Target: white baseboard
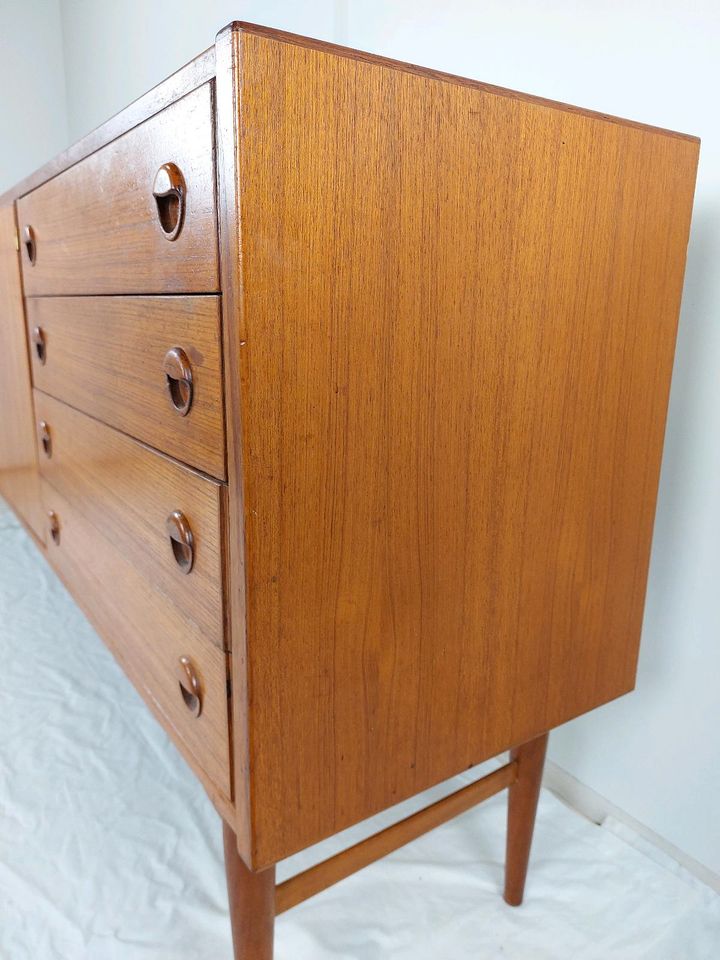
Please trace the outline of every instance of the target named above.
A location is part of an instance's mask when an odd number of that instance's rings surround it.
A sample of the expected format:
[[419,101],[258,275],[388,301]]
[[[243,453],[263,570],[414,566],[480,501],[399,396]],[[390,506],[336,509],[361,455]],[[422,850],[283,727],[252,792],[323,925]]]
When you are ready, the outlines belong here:
[[638,821],[604,797],[580,782],[552,761],[547,760],[542,784],[569,806],[596,824],[602,824],[607,817],[611,817],[628,827],[655,846],[708,886],[720,893],[720,876]]

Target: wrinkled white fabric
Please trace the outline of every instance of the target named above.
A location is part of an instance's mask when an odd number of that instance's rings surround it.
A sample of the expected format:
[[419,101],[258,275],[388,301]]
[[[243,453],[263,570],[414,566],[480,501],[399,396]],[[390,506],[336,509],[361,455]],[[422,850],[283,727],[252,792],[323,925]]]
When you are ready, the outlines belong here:
[[[219,820],[201,788],[23,530],[0,503],[0,960],[220,960],[231,956]],[[661,854],[617,824],[596,827],[543,792],[524,907],[512,910],[501,899],[505,801],[499,796],[278,918],[276,960],[605,960],[717,960],[720,956],[720,897]],[[279,866],[280,878],[448,791],[447,786]]]

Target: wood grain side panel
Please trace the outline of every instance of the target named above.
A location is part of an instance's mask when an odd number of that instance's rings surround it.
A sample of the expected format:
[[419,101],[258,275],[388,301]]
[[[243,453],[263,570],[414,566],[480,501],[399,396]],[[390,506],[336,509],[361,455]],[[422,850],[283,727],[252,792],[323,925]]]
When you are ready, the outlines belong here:
[[247,574],[249,736],[255,868],[259,868],[630,689],[634,677],[698,148],[687,140],[243,33],[240,165],[244,344],[241,351]]
[[[79,511],[114,544],[152,588],[165,596],[188,620],[194,622],[208,643],[224,648],[222,601],[222,485],[181,465],[35,389],[36,417],[47,424],[52,446],[50,458],[40,449],[40,472],[65,499],[76,504]],[[183,512],[194,535],[195,562],[190,574],[184,574],[176,563],[166,529],[166,519],[176,510]]]
[[[51,483],[42,479],[42,495],[46,509],[54,511],[59,521],[59,544],[48,536],[48,559],[141,694],[150,704],[176,746],[198,773],[224,815],[228,815],[232,791],[230,769],[229,727],[225,654],[207,642],[196,622],[184,616],[179,604],[156,589],[127,553],[119,549],[110,529],[100,530],[88,519],[79,496],[64,497]],[[203,707],[199,717],[192,716],[184,705],[176,677],[177,660],[182,656],[190,656],[200,678],[203,692]]]
[[[28,332],[39,326],[44,334],[45,363],[31,351],[33,382],[39,389],[215,477],[225,479],[225,464],[220,315],[219,298],[215,297],[87,297],[27,298],[26,305]],[[170,403],[163,365],[167,350],[180,346],[190,361],[193,379],[193,401],[188,415],[180,416]]]
[[[207,83],[18,201],[19,226],[31,225],[36,239],[36,262],[32,265],[24,251],[22,258],[25,294],[204,293],[218,291],[218,280],[212,91]],[[162,232],[152,191],[157,170],[165,163],[177,164],[186,182],[186,206],[182,230],[174,241],[168,241]]]
[[12,205],[0,207],[0,493],[20,516],[36,536],[42,540],[44,532],[38,475],[30,374],[27,349],[20,268],[16,240],[15,210]]

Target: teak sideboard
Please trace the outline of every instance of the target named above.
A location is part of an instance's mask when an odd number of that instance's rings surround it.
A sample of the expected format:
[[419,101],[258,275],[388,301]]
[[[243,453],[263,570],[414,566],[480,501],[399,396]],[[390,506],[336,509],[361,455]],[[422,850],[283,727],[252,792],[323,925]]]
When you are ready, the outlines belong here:
[[[499,790],[510,790],[505,899],[517,905],[522,898],[548,730],[633,689],[699,144],[698,139],[256,26],[234,22],[204,54],[0,198],[0,489],[201,781],[223,819],[236,958],[271,959],[274,916]],[[510,760],[489,776],[281,885],[274,883],[276,862],[507,749]]]

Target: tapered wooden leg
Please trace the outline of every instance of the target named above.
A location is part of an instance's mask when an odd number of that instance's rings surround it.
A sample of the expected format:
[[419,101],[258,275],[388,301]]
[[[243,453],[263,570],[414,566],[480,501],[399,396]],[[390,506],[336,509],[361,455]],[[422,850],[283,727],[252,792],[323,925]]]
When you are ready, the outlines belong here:
[[232,829],[224,822],[223,831],[226,871],[235,960],[273,960],[273,948],[275,912],[275,867],[256,873],[249,871],[238,853],[236,837]]
[[504,900],[510,905],[517,906],[522,903],[544,764],[548,738],[547,733],[511,751],[511,759],[518,761],[518,778],[509,788]]

